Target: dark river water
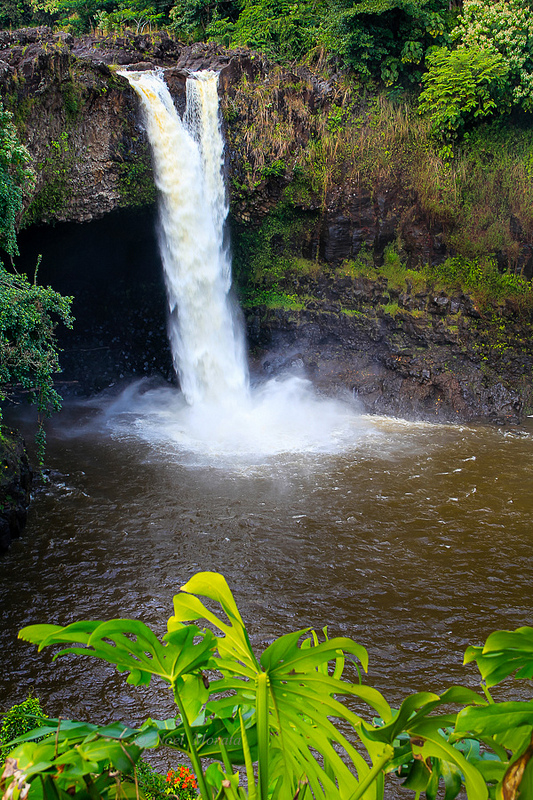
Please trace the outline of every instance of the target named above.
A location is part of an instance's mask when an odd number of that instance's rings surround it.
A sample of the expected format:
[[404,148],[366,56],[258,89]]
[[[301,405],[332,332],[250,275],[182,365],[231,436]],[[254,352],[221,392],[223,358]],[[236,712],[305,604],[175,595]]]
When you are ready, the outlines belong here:
[[2,613],[0,682],[3,709],[23,699],[32,686],[52,715],[138,722],[147,715],[162,718],[172,714],[173,706],[165,686],[127,687],[123,676],[95,660],[66,657],[52,663],[51,654],[16,640],[22,626],[40,622],[65,624],[83,618],[139,617],[163,633],[176,591],[197,570],[215,570],[225,574],[258,649],[278,635],[299,628],[329,626],[330,635],[348,635],[366,646],[370,654],[369,680],[396,704],[409,692],[424,688],[439,691],[454,683],[477,684],[476,668],[461,666],[467,643],[481,643],[492,630],[532,623],[531,598],[533,583],[533,427],[503,430],[484,427],[430,425],[367,417],[361,420],[352,447],[340,453],[284,454],[246,461],[187,460],[171,449],[105,425],[80,427],[87,408],[65,409],[50,431],[47,459],[52,480],[34,499],[25,534],[0,561],[0,589]]

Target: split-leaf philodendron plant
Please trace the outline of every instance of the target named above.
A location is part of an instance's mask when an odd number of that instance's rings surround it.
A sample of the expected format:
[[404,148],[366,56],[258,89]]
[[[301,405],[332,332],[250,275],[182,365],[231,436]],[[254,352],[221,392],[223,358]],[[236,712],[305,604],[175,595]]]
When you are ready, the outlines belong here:
[[[92,800],[140,797],[135,766],[144,749],[167,746],[187,755],[194,767],[202,800],[312,800],[379,800],[384,797],[386,773],[395,772],[418,798],[423,791],[432,800],[443,785],[446,800],[453,800],[464,786],[469,799],[533,800],[532,752],[533,702],[494,703],[487,689],[519,668],[518,678],[533,676],[533,629],[494,633],[483,648],[468,648],[466,661],[477,660],[484,682],[484,696],[464,687],[450,687],[441,696],[424,691],[408,697],[398,709],[392,709],[379,691],[360,682],[360,667],[367,671],[368,657],[365,648],[348,638],[321,639],[308,628],[278,638],[257,658],[228,585],[222,575],[206,572],[195,575],[174,598],[174,615],[168,620],[168,631],[161,642],[143,622],[126,619],[78,622],[67,626],[35,625],[24,628],[19,637],[40,646],[68,645],[57,654],[91,655],[115,665],[133,685],[149,684],[153,675],[170,685],[177,708],[175,717],[162,721],[148,720],[137,730],[118,722],[102,727],[83,722],[47,719],[39,728],[15,740],[1,780],[0,787],[11,800]],[[355,682],[343,677],[351,661]],[[364,717],[350,708],[369,707]],[[193,623],[203,620],[210,627],[202,628]]]

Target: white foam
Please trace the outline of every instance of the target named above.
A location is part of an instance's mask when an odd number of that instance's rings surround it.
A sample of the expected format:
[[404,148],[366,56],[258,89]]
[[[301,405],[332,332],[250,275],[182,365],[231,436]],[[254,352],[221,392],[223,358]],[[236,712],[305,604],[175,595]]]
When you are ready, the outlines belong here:
[[248,460],[289,453],[337,453],[356,446],[358,439],[371,433],[376,427],[368,420],[363,422],[352,399],[341,400],[321,397],[316,395],[310,382],[299,377],[290,376],[282,379],[270,380],[249,393],[241,403],[223,403],[209,400],[189,405],[179,391],[170,386],[146,391],[143,382],[130,386],[104,410],[106,423],[116,436],[135,436],[171,450],[204,454],[209,460],[231,456]]

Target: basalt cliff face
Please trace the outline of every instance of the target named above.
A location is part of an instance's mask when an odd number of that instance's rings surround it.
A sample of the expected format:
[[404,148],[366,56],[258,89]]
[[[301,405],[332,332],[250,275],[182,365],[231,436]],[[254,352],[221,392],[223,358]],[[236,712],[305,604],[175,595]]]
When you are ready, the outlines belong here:
[[238,55],[231,57],[215,47],[202,46],[185,47],[164,35],[153,41],[149,36],[130,36],[105,40],[88,37],[74,38],[69,34],[52,34],[47,28],[0,32],[0,86],[4,105],[14,113],[17,125],[36,165],[36,184],[25,217],[25,222],[90,221],[121,207],[147,204],[155,198],[148,147],[140,122],[137,101],[126,80],[117,75],[119,68],[140,69],[160,67],[166,70],[167,80],[178,103],[183,103],[187,71],[212,68],[223,73],[222,86],[226,80],[237,80],[250,59]]
[[299,367],[324,391],[349,389],[366,412],[439,422],[489,421],[498,424],[515,423],[522,420],[532,401],[531,388],[532,349],[529,337],[529,326],[509,312],[505,322],[500,315],[497,322],[482,315],[468,296],[460,294],[402,291],[388,285],[386,280],[375,282],[362,278],[324,276],[317,279],[299,279],[308,287],[310,282],[318,298],[302,309],[251,309],[247,316],[250,341],[258,347],[258,360],[263,372],[270,374]]
[[[213,68],[221,73],[220,90],[228,143],[227,161],[237,281],[247,297],[245,315],[255,368],[264,375],[299,367],[327,392],[349,390],[358,396],[365,410],[443,421],[484,419],[495,422],[517,422],[533,410],[531,322],[513,302],[483,309],[461,292],[443,291],[437,287],[398,286],[384,278],[372,280],[347,271],[345,262],[365,252],[379,266],[387,246],[401,240],[401,258],[411,267],[441,262],[448,254],[441,227],[424,212],[416,192],[396,168],[377,170],[371,182],[345,170],[319,173],[315,160],[310,183],[303,186],[301,164],[320,137],[316,121],[323,111],[330,125],[338,91],[335,79],[321,80],[308,73],[283,73],[248,51],[228,51],[213,45],[184,46],[165,35],[100,38],[55,34],[43,28],[0,33],[0,86],[4,104],[14,112],[17,125],[35,161],[37,177],[32,196],[28,198],[20,249],[29,269],[39,251],[44,255],[40,277],[62,292],[75,295],[76,330],[63,336],[64,390],[93,391],[134,375],[173,375],[165,335],[165,301],[154,233],[154,191],[149,154],[135,95],[117,69],[162,67],[178,108],[183,108],[188,71]],[[530,246],[517,229],[517,257],[526,275],[531,271]],[[272,302],[270,264],[258,269],[262,258],[276,263],[275,288],[291,298],[291,304]],[[267,153],[263,143],[273,106],[279,116],[268,135],[274,143]],[[294,259],[306,261],[307,270],[294,269]],[[267,299],[249,289],[266,288]],[[53,230],[41,223],[59,223]],[[254,267],[247,255],[254,250]]]
[[[253,192],[242,193],[234,188],[243,172],[250,168],[231,129],[252,124],[241,116],[254,111],[253,101],[245,87],[255,83],[269,89],[281,113],[293,117],[292,106],[296,101],[306,111],[290,132],[304,150],[314,132],[305,125],[318,111],[331,108],[337,91],[335,80],[320,80],[307,71],[301,74],[281,71],[248,50],[227,51],[213,44],[185,46],[167,36],[79,37],[42,28],[0,32],[0,90],[5,106],[13,111],[21,134],[35,160],[37,176],[24,223],[66,221],[88,222],[121,207],[146,204],[155,198],[147,142],[141,124],[137,100],[127,81],[116,73],[121,69],[162,68],[179,109],[184,105],[186,77],[191,70],[210,69],[220,72],[220,89],[229,137],[228,168],[232,184],[233,213],[241,223],[256,223],[278,202],[289,177],[279,180],[276,169],[259,172]],[[418,208],[416,195],[392,174],[372,186],[340,176],[329,185],[325,205],[316,195],[298,199],[296,204],[321,221],[313,225],[299,247],[333,265],[358,254],[362,247],[372,250],[379,261],[385,247],[401,233],[407,259],[414,264],[443,259],[446,253],[439,227],[432,227]]]
[[5,426],[0,427],[0,554],[7,548],[12,540],[19,537],[26,523],[27,515],[27,508],[29,504],[33,475],[21,436],[16,431]]

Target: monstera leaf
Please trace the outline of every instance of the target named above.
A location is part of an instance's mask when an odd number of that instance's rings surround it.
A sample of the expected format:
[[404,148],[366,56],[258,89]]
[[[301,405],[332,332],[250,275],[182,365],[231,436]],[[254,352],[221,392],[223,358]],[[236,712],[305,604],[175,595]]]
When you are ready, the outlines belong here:
[[90,621],[75,623],[65,627],[50,625],[30,625],[19,632],[19,638],[39,645],[39,650],[52,644],[79,643],[82,647],[71,646],[60,651],[55,657],[67,654],[89,655],[106,661],[129,673],[127,681],[134,685],[149,684],[152,675],[158,676],[174,686],[183,676],[196,672],[208,666],[216,644],[215,638],[210,631],[202,632],[195,626],[189,626],[166,636],[165,644],[161,643],[150,629],[141,621],[126,619],[118,619],[105,622]]
[[[380,693],[372,688],[340,679],[346,655],[367,668],[368,658],[365,648],[348,638],[335,638],[320,643],[308,628],[280,637],[267,648],[258,660],[254,653],[246,629],[225,579],[216,573],[199,573],[188,582],[174,599],[174,616],[169,619],[168,630],[172,634],[191,621],[206,620],[223,635],[217,638],[218,654],[213,658],[223,678],[211,682],[209,690],[212,697],[209,707],[218,717],[236,712],[239,707],[250,706],[255,712],[254,740],[250,742],[250,730],[245,733],[249,748],[259,762],[259,797],[266,798],[269,786],[274,787],[275,797],[293,799],[304,777],[316,798],[350,797],[357,785],[350,763],[360,779],[370,774],[370,766],[331,719],[342,720],[357,730],[362,724],[361,718],[336,699],[341,695],[359,697],[386,720],[391,718],[390,708]],[[196,595],[219,605],[224,618],[210,608]]]
[[[426,794],[443,778],[448,800],[454,795],[459,774],[464,777],[469,795],[483,799],[484,780],[439,733],[439,724],[453,725],[455,715],[430,716],[432,711],[442,704],[476,702],[477,694],[456,687],[440,696],[424,692],[406,700],[398,712],[393,712],[378,690],[360,683],[360,668],[367,670],[368,658],[365,648],[347,637],[322,638],[307,628],[277,638],[259,657],[254,653],[247,631],[225,578],[216,573],[205,572],[195,575],[174,598],[174,613],[169,620],[166,634],[161,642],[143,622],[125,619],[79,622],[68,626],[40,625],[23,628],[19,637],[43,646],[63,645],[58,654],[90,655],[116,665],[134,685],[148,684],[154,675],[170,684],[179,712],[175,719],[160,723],[150,720],[138,731],[117,724],[102,731],[83,723],[49,723],[36,734],[53,740],[63,774],[85,774],[85,767],[100,769],[105,752],[111,764],[128,754],[133,762],[139,749],[164,744],[186,753],[192,761],[203,800],[212,800],[212,796],[258,800],[293,800],[308,791],[316,800],[380,800],[383,796],[384,772],[412,759],[435,764],[429,780],[417,766],[409,778],[417,784],[426,779]],[[344,697],[365,705],[383,721],[380,727],[365,723],[357,712],[342,702]],[[412,740],[405,752],[395,744],[398,736],[407,731]],[[247,796],[239,783],[239,773],[233,768],[244,764],[247,777]],[[355,681],[345,679],[346,664],[353,663]],[[220,763],[203,770],[202,758],[216,759]],[[44,774],[48,775],[50,752],[43,753]],[[22,747],[36,747],[41,743],[29,739]],[[200,620],[209,628],[201,629],[195,623]]]

